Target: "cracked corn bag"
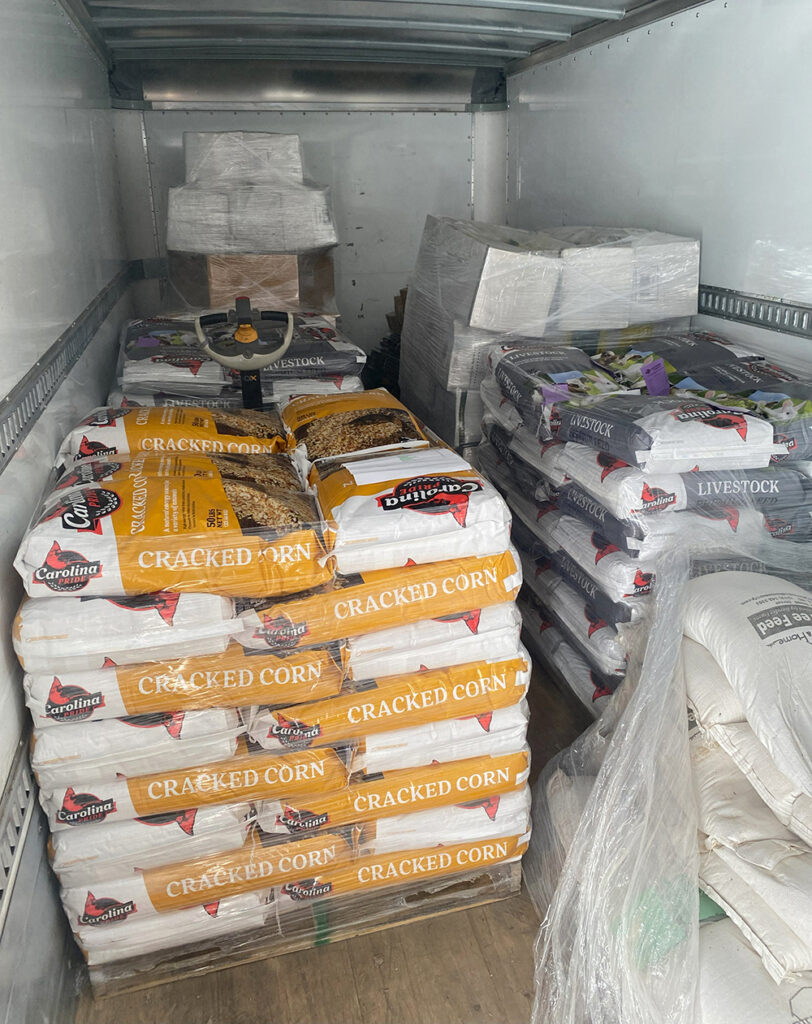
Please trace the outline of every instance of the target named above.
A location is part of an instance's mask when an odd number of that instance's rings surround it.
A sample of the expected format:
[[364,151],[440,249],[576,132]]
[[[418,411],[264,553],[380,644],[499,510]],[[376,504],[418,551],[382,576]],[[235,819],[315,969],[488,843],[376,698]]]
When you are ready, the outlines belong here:
[[428,446],[429,441],[417,421],[407,409],[385,389],[329,396],[314,395],[297,398],[287,404],[281,414],[290,447],[299,463],[305,465],[327,458],[336,458],[354,453],[383,451]]
[[368,573],[326,592],[277,602],[245,611],[239,616],[245,625],[237,640],[246,648],[275,651],[315,645],[429,619],[435,619],[514,600],[521,584],[521,568],[518,556],[512,548],[499,555],[459,559]]
[[68,463],[90,456],[97,458],[144,451],[154,453],[203,455],[210,454],[257,454],[284,451],[285,443],[281,422],[276,412],[263,412],[251,410],[214,410],[198,407],[140,407],[122,408],[102,407],[96,409],[69,432],[60,449],[61,461]]
[[426,563],[473,555],[499,554],[510,545],[510,513],[500,494],[461,457],[447,448],[432,448],[387,454],[368,458],[328,462],[312,470],[311,479],[325,524],[326,540],[339,572],[344,573],[394,568],[412,563]]
[[141,451],[129,455],[80,458],[65,468],[53,487],[54,492],[60,492],[81,485],[139,477],[197,477],[248,480],[261,483],[266,486],[287,490],[302,490],[301,482],[291,459],[285,453],[250,455],[195,455],[152,453]]
[[14,563],[29,596],[133,596],[162,590],[203,592],[233,596],[272,596],[295,592],[327,582],[331,574],[324,565],[318,513],[313,500],[304,494],[270,488],[249,479],[155,477],[137,476],[68,489],[47,502],[24,538]]

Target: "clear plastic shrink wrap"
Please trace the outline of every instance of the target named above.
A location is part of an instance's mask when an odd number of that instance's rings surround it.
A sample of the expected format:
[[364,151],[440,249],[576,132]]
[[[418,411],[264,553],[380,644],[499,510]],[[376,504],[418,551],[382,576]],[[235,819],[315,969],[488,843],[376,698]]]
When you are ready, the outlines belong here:
[[[220,443],[227,448],[277,446],[275,420],[262,414],[210,412],[202,410],[124,410],[100,409],[74,433],[75,450],[100,449],[95,453],[108,458],[142,445],[135,457],[122,462],[110,479],[61,487],[47,497],[22,542],[14,563],[30,596],[56,597],[81,591],[81,596],[136,596],[162,590],[207,592],[250,597],[296,592],[328,582],[333,576],[325,560],[321,523],[314,499],[300,490],[295,466],[283,455],[216,455],[198,475],[170,475],[172,465],[183,464],[184,456],[148,454],[149,449],[186,451],[194,445],[207,452]],[[204,431],[251,430],[273,435],[270,440]],[[162,461],[170,466],[151,476],[151,467]],[[193,466],[205,466],[206,458],[193,456]],[[81,463],[68,463],[71,477]],[[90,474],[99,470],[95,459]],[[70,461],[70,442],[64,458]]]
[[334,245],[337,241],[327,190],[307,187],[304,182],[299,136],[240,132],[208,133],[184,132],[184,152],[186,163],[186,184],[169,189],[167,248],[174,251],[200,253],[292,253]]
[[[748,949],[757,975],[798,993],[810,980],[812,884],[809,840],[812,835],[812,710],[808,697],[809,644],[812,640],[812,551],[807,533],[787,544],[786,533],[732,529],[738,522],[759,514],[801,523],[811,513],[806,488],[780,464],[772,470],[688,473],[665,480],[657,502],[653,481],[630,468],[629,486],[605,503],[632,523],[685,519],[686,526],[656,551],[645,617],[621,633],[628,653],[627,677],[592,728],[548,765],[534,791],[534,835],[524,872],[544,921],[537,944],[535,1021],[580,1022],[608,1021],[693,1023],[722,997],[712,985],[725,963],[706,929],[719,926],[698,924],[697,887],[711,895],[724,909],[741,938],[726,937],[728,974]],[[684,508],[697,506],[707,514],[727,506],[730,529],[723,554],[714,555],[714,527]],[[554,666],[551,628],[530,603],[524,621]],[[484,455],[509,486],[510,468],[493,450]],[[754,987],[759,1012],[773,1005],[772,990]],[[562,671],[577,694],[580,678],[572,663]],[[525,521],[514,539],[522,549],[532,532]],[[640,486],[647,479],[651,504],[639,507]]]
[[186,181],[204,185],[227,182],[262,183],[275,182],[303,185],[303,163],[299,135],[258,132],[228,132],[183,132],[183,141]]
[[422,379],[429,376],[448,389],[474,389],[482,378],[487,342],[527,344],[528,340],[580,331],[601,330],[687,317],[697,312],[699,244],[696,240],[638,229],[580,228],[552,228],[534,231],[429,216],[425,226],[408,300],[403,335],[403,385],[414,381],[415,394]]
[[338,239],[330,207],[329,190],[283,182],[278,185],[218,182],[204,185],[193,183],[170,188],[168,201],[167,248],[172,251],[207,254],[278,253],[295,253],[337,245]]
[[[197,404],[227,407],[242,405],[242,394],[237,373],[226,369],[205,353],[199,345],[192,320],[187,317],[130,320],[122,327],[117,378],[123,400],[116,404],[139,405]],[[365,352],[337,332],[334,317],[295,314],[293,341],[285,356],[260,374],[264,401],[277,402],[293,394],[361,390],[360,376],[366,360]],[[227,301],[232,306],[235,298],[232,294]]]
[[[99,410],[71,433],[16,564],[25,578],[37,543],[56,545],[68,570],[47,578],[65,587],[22,601],[13,642],[25,670],[24,694],[35,725],[30,757],[52,833],[49,848],[64,908],[97,990],[146,973],[152,982],[211,963],[212,949],[228,957],[316,942],[315,920],[321,932],[380,925],[409,916],[414,891],[444,910],[465,904],[469,891],[488,898],[515,891],[529,835],[528,656],[519,643],[520,618],[514,602],[521,582],[520,558],[510,546],[510,515],[494,487],[458,455],[431,444],[409,412],[384,391],[331,401],[314,397],[278,419],[197,409]],[[143,554],[163,528],[106,532],[120,508],[136,523],[139,502],[153,509],[173,493],[180,526],[203,509],[210,521],[218,488],[232,500],[235,489],[246,489],[244,513],[254,522],[265,499],[308,503],[319,553],[307,563],[316,575],[276,589],[267,568],[287,559],[262,556],[264,577],[251,586],[243,564],[206,575],[192,563],[169,580],[164,556],[135,594],[110,592],[111,573],[127,577],[118,532]],[[228,529],[227,517],[214,517],[202,535],[209,553],[217,527]],[[104,571],[77,574],[78,557]],[[73,530],[71,546],[46,532]],[[241,521],[239,546],[248,547],[251,533]],[[179,533],[170,510],[167,537]]]

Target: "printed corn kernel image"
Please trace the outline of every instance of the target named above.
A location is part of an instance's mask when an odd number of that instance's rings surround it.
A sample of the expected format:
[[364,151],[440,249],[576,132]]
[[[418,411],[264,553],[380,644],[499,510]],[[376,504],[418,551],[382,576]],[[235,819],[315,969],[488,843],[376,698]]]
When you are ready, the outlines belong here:
[[405,413],[390,409],[372,409],[337,413],[311,423],[297,433],[297,439],[306,442],[309,457],[313,459],[340,455],[345,453],[396,444],[406,440],[418,439],[419,435]]

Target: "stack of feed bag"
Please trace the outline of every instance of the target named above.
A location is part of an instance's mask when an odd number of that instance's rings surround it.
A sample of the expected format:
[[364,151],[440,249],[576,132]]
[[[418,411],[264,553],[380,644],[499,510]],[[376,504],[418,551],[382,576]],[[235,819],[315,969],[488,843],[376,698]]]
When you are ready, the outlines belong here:
[[476,443],[480,437],[476,411],[482,407],[477,389],[487,370],[487,350],[497,343],[530,344],[538,338],[684,318],[697,312],[699,242],[640,229],[564,228],[533,232],[492,225],[428,217],[409,292],[402,340],[401,387],[404,397],[445,440],[457,447]]
[[[713,953],[714,977],[702,980],[703,1001],[731,988],[734,961],[751,963],[751,976],[767,975],[785,991],[812,990],[812,705],[809,682],[812,635],[812,591],[780,577],[758,572],[722,571],[690,581],[680,660],[692,720],[691,755],[699,820],[700,886],[727,914],[726,926],[706,938]],[[812,1003],[801,1012],[793,1019],[806,1020]],[[753,996],[766,1006],[773,1005],[767,996]],[[773,985],[773,1000],[779,1000],[779,989]]]
[[[645,622],[648,597],[656,585],[656,561],[672,548],[687,549],[709,560],[745,555],[766,558],[779,540],[807,544],[812,537],[809,509],[810,484],[766,417],[713,405],[683,387],[663,396],[649,393],[645,380],[624,380],[605,354],[593,361],[579,348],[549,345],[497,346],[489,354],[490,375],[481,386],[486,411],[477,463],[501,490],[514,512],[514,539],[523,561],[526,599],[521,602],[529,646],[544,662],[558,667],[581,699],[591,690],[593,711],[624,676],[628,650]],[[743,360],[737,351],[708,336],[677,335],[670,340],[674,349],[704,349],[730,378]],[[763,382],[786,372],[777,367],[751,363]]]
[[70,926],[97,980],[148,969],[181,947],[232,949],[297,932],[316,898],[358,924],[386,924],[386,910],[371,897],[515,863],[528,844],[529,809],[526,693],[531,661],[519,642],[521,620],[515,605],[522,567],[510,543],[510,512],[493,486],[450,449],[433,446],[406,407],[383,390],[294,400],[278,416],[197,408],[99,409],[72,430],[61,448],[62,471],[27,532],[15,562],[28,593],[15,622],[14,646],[25,671],[25,695],[34,723],[31,758],[51,830],[50,851]]
[[189,305],[202,307],[217,306],[232,302],[234,295],[247,294],[266,309],[331,311],[333,307],[333,276],[329,248],[338,243],[327,190],[306,185],[298,135],[239,132],[184,132],[185,184],[169,189],[167,233],[170,279],[180,295]]
[[[109,395],[108,405],[199,405],[224,408],[239,408],[242,404],[242,394],[237,372],[228,370],[202,350],[195,332],[194,322],[187,317],[131,320],[122,328],[116,390]],[[285,356],[261,372],[263,398],[266,403],[284,404],[292,397],[302,394],[332,394],[362,390],[361,375],[366,359],[364,351],[349,341],[336,329],[334,317],[297,314],[294,319],[294,338]]]

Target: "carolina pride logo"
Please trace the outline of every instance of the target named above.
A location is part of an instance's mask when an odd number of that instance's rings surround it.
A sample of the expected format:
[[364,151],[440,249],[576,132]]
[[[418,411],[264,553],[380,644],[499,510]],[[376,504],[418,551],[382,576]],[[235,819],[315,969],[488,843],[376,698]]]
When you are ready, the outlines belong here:
[[376,500],[378,505],[383,511],[394,511],[406,508],[428,515],[450,514],[461,527],[465,527],[467,517],[469,498],[471,494],[482,490],[482,484],[479,480],[462,479],[445,476],[420,476],[398,483],[390,493],[379,496]]
[[53,592],[73,592],[84,588],[90,580],[102,576],[102,565],[100,561],[91,561],[79,552],[63,550],[55,540],[42,566],[35,570],[33,576],[34,583],[43,583]]
[[58,677],[54,676],[45,707],[46,717],[58,722],[73,721],[82,721],[90,718],[94,710],[105,706],[104,696],[101,691],[91,692],[81,686],[73,685],[63,685]]

